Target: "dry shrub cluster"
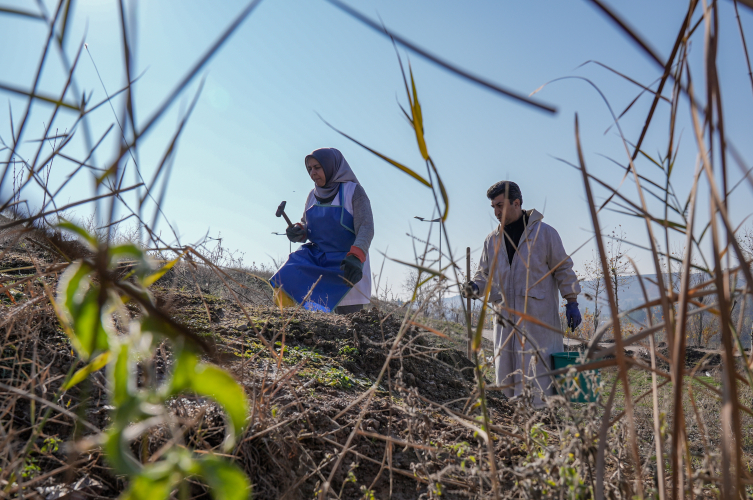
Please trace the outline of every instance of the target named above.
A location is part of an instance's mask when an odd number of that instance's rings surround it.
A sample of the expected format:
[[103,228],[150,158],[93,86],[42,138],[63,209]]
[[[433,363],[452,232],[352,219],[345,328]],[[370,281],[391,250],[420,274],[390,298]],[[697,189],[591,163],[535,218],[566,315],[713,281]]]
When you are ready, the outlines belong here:
[[[177,320],[215,342],[212,359],[229,368],[251,397],[252,407],[247,430],[232,454],[252,480],[255,498],[311,498],[328,484],[332,494],[347,498],[391,496],[395,498],[487,496],[491,483],[488,451],[480,433],[484,432],[475,367],[445,334],[416,323],[423,312],[402,307],[386,313],[375,309],[344,317],[299,311],[284,311],[242,300],[230,301],[214,296],[157,285],[153,288],[157,302]],[[107,461],[96,448],[81,454],[75,442],[98,435],[110,422],[105,372],[96,372],[83,384],[67,391],[60,390],[63,379],[82,365],[73,354],[49,300],[64,262],[58,255],[26,245],[24,236],[3,246],[4,285],[10,289],[15,301],[5,300],[2,328],[5,349],[2,362],[3,455],[1,463],[5,494],[44,498],[75,492],[83,496],[115,497],[126,484],[108,469]],[[534,410],[529,394],[511,403],[494,391],[486,397],[497,479],[505,497],[548,496],[570,489],[573,495],[585,495],[594,488],[592,466],[599,411],[598,405],[569,405],[562,397],[551,401],[549,409]],[[178,434],[185,446],[200,452],[220,452],[225,423],[221,410],[210,399],[186,396],[171,401],[172,423],[154,426],[132,442],[132,452],[144,462],[158,458],[165,445]],[[139,363],[139,384],[149,383],[147,374],[154,373],[159,384],[172,365],[169,348],[163,343],[150,358]],[[610,496],[621,498],[630,492],[630,484],[617,454],[608,469],[615,475],[609,482]],[[612,449],[619,450],[625,427],[617,425],[608,436]],[[201,483],[192,481],[191,494],[199,498],[207,493]],[[29,230],[26,237],[42,237]]]

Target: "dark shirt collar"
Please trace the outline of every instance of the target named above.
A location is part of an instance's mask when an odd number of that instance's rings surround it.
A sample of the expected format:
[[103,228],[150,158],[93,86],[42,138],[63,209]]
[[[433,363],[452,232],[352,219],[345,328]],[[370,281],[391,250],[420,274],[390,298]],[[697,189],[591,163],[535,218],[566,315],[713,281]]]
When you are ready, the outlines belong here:
[[529,218],[527,212],[523,211],[520,217],[515,221],[509,224],[504,226],[505,232],[509,233],[512,231],[518,232],[522,232],[527,224]]

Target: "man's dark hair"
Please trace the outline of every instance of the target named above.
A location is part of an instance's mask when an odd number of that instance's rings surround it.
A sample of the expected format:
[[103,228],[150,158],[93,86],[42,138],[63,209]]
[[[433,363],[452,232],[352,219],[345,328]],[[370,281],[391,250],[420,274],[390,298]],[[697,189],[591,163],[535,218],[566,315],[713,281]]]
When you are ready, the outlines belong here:
[[506,192],[506,199],[511,202],[517,199],[521,201],[521,206],[523,202],[521,190],[515,182],[509,181],[501,181],[492,185],[487,191],[487,197],[491,200],[502,194],[504,196]]

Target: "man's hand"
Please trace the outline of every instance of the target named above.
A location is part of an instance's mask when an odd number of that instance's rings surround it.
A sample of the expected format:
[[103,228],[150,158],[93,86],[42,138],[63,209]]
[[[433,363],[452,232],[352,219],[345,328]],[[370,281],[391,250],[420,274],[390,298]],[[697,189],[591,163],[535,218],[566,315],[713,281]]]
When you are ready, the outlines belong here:
[[464,298],[469,298],[469,297],[474,299],[478,297],[479,288],[474,282],[470,281],[463,284],[461,288],[461,296]]
[[567,325],[570,329],[574,330],[581,324],[582,320],[581,314],[578,308],[578,303],[575,301],[571,301],[566,304],[566,319]]
[[353,286],[361,280],[363,276],[363,263],[354,255],[348,254],[341,262],[340,269],[344,271],[344,279],[349,286]]
[[292,242],[300,242],[305,240],[306,230],[300,222],[286,228],[286,234],[288,239]]

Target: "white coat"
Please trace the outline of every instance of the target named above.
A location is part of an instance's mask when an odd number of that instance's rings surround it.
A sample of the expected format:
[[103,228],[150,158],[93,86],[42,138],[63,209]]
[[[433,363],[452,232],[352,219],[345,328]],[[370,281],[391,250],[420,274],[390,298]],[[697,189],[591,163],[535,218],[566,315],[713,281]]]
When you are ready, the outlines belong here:
[[[557,329],[561,329],[559,313],[560,295],[564,298],[574,298],[581,292],[578,279],[573,270],[573,262],[565,251],[559,235],[555,229],[542,222],[543,215],[535,210],[528,210],[529,221],[520,239],[517,250],[510,265],[499,226],[486,237],[478,269],[473,280],[482,296],[491,275],[492,283],[489,300],[500,313],[494,319],[494,354],[497,385],[515,384],[503,391],[509,397],[520,395],[523,388],[523,373],[527,384],[531,384],[535,397],[534,404],[541,405],[541,395],[555,394],[550,377],[536,377],[551,369],[551,353],[563,351],[563,335],[528,321],[521,321],[516,327],[525,332],[528,339],[514,331],[513,327],[500,321],[499,315],[515,324],[520,318],[513,313],[500,309],[500,305],[526,314]],[[495,270],[491,269],[495,251],[499,252]],[[536,349],[542,358],[535,355]]]

